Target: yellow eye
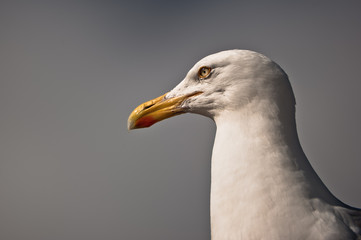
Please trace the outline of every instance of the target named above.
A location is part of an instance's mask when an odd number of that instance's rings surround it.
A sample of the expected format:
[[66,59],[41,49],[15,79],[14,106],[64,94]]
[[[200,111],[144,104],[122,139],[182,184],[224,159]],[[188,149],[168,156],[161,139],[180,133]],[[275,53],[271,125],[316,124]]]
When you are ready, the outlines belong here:
[[208,77],[211,71],[211,68],[209,67],[204,66],[200,68],[198,72],[198,76],[200,79],[204,79],[204,78]]

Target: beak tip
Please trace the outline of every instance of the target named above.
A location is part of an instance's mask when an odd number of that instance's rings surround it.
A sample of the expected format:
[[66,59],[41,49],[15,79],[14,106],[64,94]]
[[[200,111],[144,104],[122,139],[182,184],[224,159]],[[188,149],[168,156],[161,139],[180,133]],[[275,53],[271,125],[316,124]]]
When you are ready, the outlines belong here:
[[128,131],[135,129],[134,122],[135,121],[130,121],[132,120],[128,119],[127,126]]

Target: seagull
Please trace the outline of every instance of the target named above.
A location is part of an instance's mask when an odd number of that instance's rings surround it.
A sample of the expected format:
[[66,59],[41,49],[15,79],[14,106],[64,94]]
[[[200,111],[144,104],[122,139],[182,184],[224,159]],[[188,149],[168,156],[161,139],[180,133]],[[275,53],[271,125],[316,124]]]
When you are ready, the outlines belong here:
[[261,54],[250,50],[227,50],[207,56],[194,65],[183,80],[171,91],[159,97],[139,105],[130,115],[128,121],[128,129],[146,128],[166,118],[185,113],[194,113],[203,115],[213,119],[217,127],[211,162],[211,192],[210,196],[211,230],[211,240],[259,240],[263,239],[272,240],[287,239],[298,240],[332,240],[361,239],[361,210],[344,204],[329,191],[313,169],[303,151],[298,138],[295,117],[295,98],[287,75],[278,64]]

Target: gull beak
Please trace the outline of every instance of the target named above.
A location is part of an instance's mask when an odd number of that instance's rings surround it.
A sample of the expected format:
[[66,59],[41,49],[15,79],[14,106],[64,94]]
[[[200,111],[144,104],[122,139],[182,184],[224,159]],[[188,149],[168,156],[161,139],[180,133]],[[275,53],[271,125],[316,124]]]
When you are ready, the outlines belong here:
[[182,103],[186,100],[194,96],[201,94],[203,92],[196,92],[189,94],[185,95],[171,98],[167,99],[165,97],[167,93],[159,97],[144,103],[135,108],[128,118],[128,130],[143,128],[149,127],[155,123],[163,120],[167,118],[181,114],[186,113],[185,109],[181,107]]

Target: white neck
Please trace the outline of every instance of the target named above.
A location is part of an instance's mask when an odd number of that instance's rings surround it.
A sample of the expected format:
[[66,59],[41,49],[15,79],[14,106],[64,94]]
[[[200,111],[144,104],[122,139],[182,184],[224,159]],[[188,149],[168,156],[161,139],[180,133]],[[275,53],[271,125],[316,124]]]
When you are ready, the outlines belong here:
[[[294,118],[294,112],[293,108],[290,116],[282,115],[276,105],[265,102],[256,102],[242,108],[242,110],[224,111],[214,118],[217,125],[217,131],[212,155],[211,190],[211,224],[213,240],[240,239],[288,239],[286,233],[295,227],[295,231],[303,229],[299,226],[290,226],[287,216],[301,216],[310,210],[308,200],[312,198],[319,198],[330,203],[339,203],[326,188],[313,170],[303,152],[298,140]],[[317,188],[318,192],[312,191]]]

